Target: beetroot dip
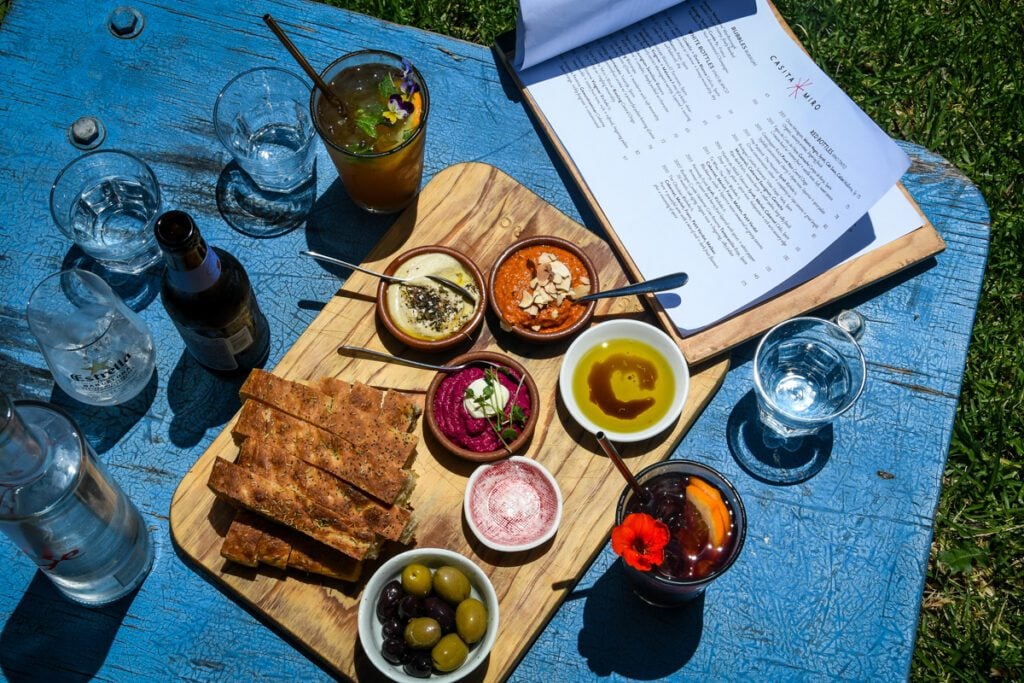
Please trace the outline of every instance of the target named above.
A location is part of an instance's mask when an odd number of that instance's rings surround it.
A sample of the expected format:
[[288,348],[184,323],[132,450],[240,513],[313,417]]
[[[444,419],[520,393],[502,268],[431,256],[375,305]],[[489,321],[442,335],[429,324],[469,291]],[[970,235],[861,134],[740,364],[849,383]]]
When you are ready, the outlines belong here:
[[[456,445],[476,453],[489,453],[503,448],[503,444],[494,430],[491,421],[486,418],[476,418],[469,414],[463,404],[466,389],[474,381],[484,377],[484,368],[472,366],[445,378],[436,391],[433,404],[435,420],[441,432]],[[519,384],[519,377],[514,370],[497,371],[498,380],[508,390],[510,398],[503,411],[508,415],[514,405],[518,405],[528,419],[532,410],[531,400],[526,383]],[[517,433],[521,432],[523,426],[517,424],[513,426]]]

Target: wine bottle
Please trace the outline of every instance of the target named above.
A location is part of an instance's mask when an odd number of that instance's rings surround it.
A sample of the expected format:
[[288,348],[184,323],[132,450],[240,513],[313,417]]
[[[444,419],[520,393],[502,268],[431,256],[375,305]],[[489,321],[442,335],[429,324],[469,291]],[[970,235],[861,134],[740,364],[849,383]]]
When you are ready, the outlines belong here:
[[229,371],[254,368],[268,358],[270,337],[267,320],[259,308],[246,271],[236,258],[223,249],[209,246],[191,216],[183,211],[168,211],[157,218],[154,231],[167,263],[163,278],[161,296],[163,304],[182,337],[189,352],[203,366],[216,371]]

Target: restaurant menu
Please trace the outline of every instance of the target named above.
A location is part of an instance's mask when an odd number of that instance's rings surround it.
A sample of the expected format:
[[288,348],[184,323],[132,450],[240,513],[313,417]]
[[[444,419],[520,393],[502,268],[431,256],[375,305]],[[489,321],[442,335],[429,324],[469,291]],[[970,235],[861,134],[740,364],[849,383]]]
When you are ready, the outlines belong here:
[[[668,0],[636,2],[638,22],[607,12],[612,32],[593,39],[587,35],[538,31],[538,36],[516,36],[526,53],[517,52],[519,78],[569,156],[637,268],[646,279],[682,270],[690,275],[687,286],[658,298],[680,333],[694,333],[860,254],[889,242],[924,224],[922,217],[895,184],[910,165],[906,154],[813,62],[776,19],[767,0],[687,0],[662,10]],[[546,26],[533,16],[539,8],[572,24],[571,14],[602,15],[587,4],[562,0],[521,0],[520,27]]]

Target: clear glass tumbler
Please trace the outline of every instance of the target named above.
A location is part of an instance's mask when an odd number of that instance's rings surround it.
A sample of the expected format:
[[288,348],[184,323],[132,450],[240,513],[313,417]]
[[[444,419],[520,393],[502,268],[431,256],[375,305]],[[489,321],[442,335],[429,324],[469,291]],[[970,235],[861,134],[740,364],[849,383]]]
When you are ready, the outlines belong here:
[[768,332],[758,345],[754,360],[754,384],[761,421],[780,437],[791,438],[813,434],[829,424],[853,405],[862,393],[866,378],[866,364],[862,349],[853,337],[841,327],[829,321],[811,317],[799,317],[781,323]]
[[50,201],[51,215],[61,232],[76,243],[84,252],[112,271],[135,274],[158,262],[162,256],[153,235],[152,225],[161,208],[161,195],[156,176],[146,163],[129,153],[115,150],[101,150],[88,153],[74,160],[60,172],[51,189]]
[[155,369],[154,344],[147,326],[140,316],[126,306],[101,277],[87,271],[73,269],[50,275],[40,283],[31,294],[27,309],[28,324],[39,345],[57,384],[73,398],[92,405],[111,405],[123,403],[137,395],[148,383]]
[[341,112],[317,88],[311,93],[310,108],[316,129],[324,143],[353,202],[371,213],[394,213],[406,207],[418,195],[423,172],[426,129],[430,106],[429,92],[421,74],[408,60],[389,52],[367,50],[346,54],[327,67],[320,75],[345,108]]
[[301,77],[289,71],[273,67],[260,67],[243,72],[227,83],[218,96],[214,107],[213,118],[218,139],[258,188],[269,192],[288,193],[305,184],[312,176],[315,162],[314,129],[306,104],[311,88]]

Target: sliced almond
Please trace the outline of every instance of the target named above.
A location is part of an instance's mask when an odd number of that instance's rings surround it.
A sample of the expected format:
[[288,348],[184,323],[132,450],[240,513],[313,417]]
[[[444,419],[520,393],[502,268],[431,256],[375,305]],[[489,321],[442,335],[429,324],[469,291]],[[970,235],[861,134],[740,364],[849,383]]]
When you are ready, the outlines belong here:
[[572,299],[577,299],[590,293],[590,289],[588,285],[584,284],[580,284],[572,289],[569,295]]
[[579,278],[580,283],[587,285],[591,284],[590,278],[584,275]]
[[552,254],[547,252],[542,252],[538,259],[539,263],[549,263],[554,262],[558,259]]
[[539,332],[541,328],[539,325],[533,325],[529,328],[535,332]]
[[549,295],[546,291],[542,290],[536,293],[533,298],[533,303],[538,306],[542,307],[553,300],[553,297]]
[[524,291],[522,295],[521,299],[518,305],[520,308],[525,309],[532,305],[534,302],[534,295],[528,291]]
[[553,275],[563,278],[567,278],[571,277],[571,273],[567,265],[560,261],[555,261],[551,264]]
[[502,330],[506,332],[511,332],[514,328],[503,320],[500,320],[499,325]]
[[534,317],[538,315],[539,311],[539,307],[535,305],[531,305],[525,309],[528,314]]
[[551,267],[550,263],[538,263],[536,271],[538,284],[540,286],[545,285],[551,278]]

